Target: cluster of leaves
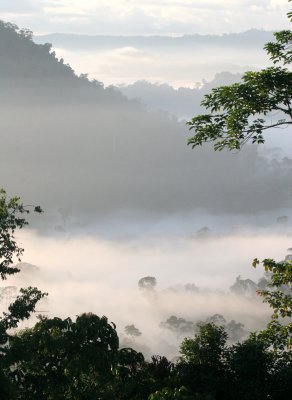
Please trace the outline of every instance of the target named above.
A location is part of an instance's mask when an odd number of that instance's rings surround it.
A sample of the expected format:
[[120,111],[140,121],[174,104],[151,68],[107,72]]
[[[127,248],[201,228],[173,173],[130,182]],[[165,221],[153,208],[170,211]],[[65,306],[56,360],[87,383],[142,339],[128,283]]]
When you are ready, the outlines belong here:
[[223,327],[210,323],[201,326],[198,333],[192,338],[183,339],[180,349],[181,356],[176,363],[172,363],[164,357],[155,356],[149,361],[145,361],[143,355],[129,348],[119,349],[119,341],[114,325],[109,323],[106,317],[100,318],[93,314],[83,314],[73,322],[70,318],[63,320],[56,318],[51,319],[43,318],[33,328],[20,332],[12,337],[3,370],[11,388],[10,399],[43,400],[48,399],[83,400],[107,400],[111,399],[124,400],[230,400],[261,400],[268,399],[275,400],[292,397],[292,360],[289,351],[274,352],[260,335],[253,334],[245,342],[227,346],[227,335]]
[[74,323],[70,318],[65,319],[40,317],[39,322],[32,328],[17,333],[11,338],[3,370],[11,387],[12,399],[44,399],[92,400],[127,399],[147,399],[150,394],[165,385],[169,385],[169,379],[172,369],[172,364],[164,357],[153,357],[149,363],[145,361],[143,355],[130,348],[119,349],[119,340],[114,324],[108,322],[106,317],[101,318],[93,314],[81,314]]
[[223,327],[210,323],[200,327],[199,333],[193,338],[186,338],[181,345],[181,356],[179,361],[174,367],[172,386],[157,393],[153,399],[198,399],[202,400],[213,399],[281,399],[288,398],[292,395],[291,379],[292,375],[291,354],[287,352],[278,353],[272,351],[262,338],[255,334],[250,336],[246,341],[230,346],[226,346],[227,335]]
[[[263,298],[263,301],[269,304],[273,311],[271,320],[267,327],[261,334],[266,341],[276,348],[284,349],[286,347],[291,350],[292,346],[292,323],[291,319],[292,315],[292,260],[277,262],[271,259],[264,259],[262,262],[264,268],[270,275],[270,281],[267,286],[267,287],[262,290],[258,290],[258,294]],[[260,263],[258,259],[253,260],[253,266],[255,267]]]
[[[28,224],[24,216],[30,213],[29,206],[25,206],[20,202],[20,198],[18,197],[7,198],[7,195],[4,189],[0,189],[0,276],[2,280],[7,278],[7,275],[10,275],[19,272],[19,269],[12,267],[14,261],[12,257],[16,257],[20,262],[20,258],[23,253],[23,249],[17,245],[14,234],[16,229],[21,229]],[[41,213],[42,209],[38,206],[33,206],[33,212]]]
[[119,341],[114,326],[108,323],[105,317],[100,318],[92,314],[84,314],[76,318],[75,323],[69,318],[64,320],[57,318],[49,319],[43,318],[31,329],[10,338],[10,348],[7,358],[7,366],[15,364],[14,370],[7,369],[7,374],[15,384],[18,399],[27,398],[28,392],[31,399],[86,398],[86,394],[94,392],[107,393],[107,383],[112,373],[112,369],[115,367]]
[[[276,43],[266,43],[265,48],[274,66],[256,72],[252,71],[247,72],[243,75],[241,83],[236,83],[230,86],[224,86],[213,89],[211,93],[206,95],[201,105],[211,112],[210,113],[196,116],[188,123],[189,129],[195,131],[194,136],[190,138],[188,142],[193,148],[207,142],[214,142],[214,150],[221,150],[225,148],[230,150],[239,149],[250,139],[253,143],[264,143],[263,131],[275,127],[284,127],[292,124],[292,72],[286,67],[291,64],[292,56],[292,31],[285,30],[275,33]],[[280,118],[273,122],[265,118],[272,112],[279,113]],[[292,21],[292,13],[290,12],[287,17]]]
[[[16,258],[19,262],[23,253],[23,248],[19,247],[15,238],[15,231],[22,228],[28,224],[24,216],[30,213],[29,207],[23,205],[18,197],[7,198],[6,192],[0,188],[0,278],[5,281],[8,276],[19,272],[19,269],[12,266]],[[16,298],[13,303],[9,305],[8,309],[0,318],[0,368],[1,372],[6,359],[8,349],[7,345],[11,336],[8,332],[12,329],[17,327],[19,322],[29,318],[32,312],[34,312],[37,302],[46,295],[34,287],[29,287],[24,289],[20,289],[20,293]],[[41,207],[33,207],[34,212],[42,212]],[[7,385],[2,384],[0,389],[6,393]],[[5,379],[2,372],[0,374],[0,381]]]

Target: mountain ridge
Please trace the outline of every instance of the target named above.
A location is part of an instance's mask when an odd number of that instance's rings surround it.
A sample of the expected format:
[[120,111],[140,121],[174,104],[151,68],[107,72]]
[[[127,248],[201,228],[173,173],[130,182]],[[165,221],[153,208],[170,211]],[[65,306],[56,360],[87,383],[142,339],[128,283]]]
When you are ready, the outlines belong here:
[[57,33],[53,33],[45,35],[35,35],[34,39],[37,43],[42,44],[48,42],[53,43],[54,46],[58,46],[66,44],[67,48],[78,48],[78,46],[82,45],[88,48],[91,48],[95,46],[114,46],[121,45],[126,42],[135,45],[139,44],[143,47],[147,47],[150,45],[156,47],[160,47],[163,45],[182,45],[185,47],[192,45],[204,45],[208,44],[229,46],[234,45],[238,46],[240,40],[240,46],[248,47],[247,46],[258,48],[258,46],[272,40],[274,32],[255,29],[251,29],[241,33],[228,33],[221,35],[207,35],[197,34],[177,36],[155,35],[149,35],[145,36],[141,35],[135,35],[131,36],[123,35],[89,35],[79,34]]

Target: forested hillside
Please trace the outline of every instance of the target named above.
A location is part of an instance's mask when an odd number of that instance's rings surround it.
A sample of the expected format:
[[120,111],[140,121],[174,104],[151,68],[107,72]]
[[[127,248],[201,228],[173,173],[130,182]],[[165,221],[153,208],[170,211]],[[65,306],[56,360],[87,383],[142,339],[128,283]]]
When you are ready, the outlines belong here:
[[[235,274],[239,264],[245,262],[247,254],[259,251],[257,237],[261,235],[260,216],[266,221],[273,215],[272,229],[264,229],[265,251],[273,251],[276,240],[288,242],[291,238],[289,215],[279,214],[291,205],[292,159],[282,158],[273,149],[268,157],[261,155],[255,145],[247,145],[240,151],[215,153],[207,142],[229,133],[230,121],[234,124],[231,132],[238,141],[245,132],[236,119],[242,113],[256,114],[258,106],[264,106],[245,94],[262,95],[263,86],[268,99],[274,84],[266,80],[254,90],[237,92],[233,99],[225,96],[226,86],[218,89],[235,115],[222,121],[218,116],[195,116],[192,121],[215,122],[220,125],[194,143],[200,151],[191,151],[186,145],[186,125],[175,117],[155,107],[149,112],[139,101],[127,99],[117,88],[105,88],[101,82],[89,80],[85,74],[77,76],[69,65],[56,57],[49,44],[35,45],[31,32],[8,23],[0,22],[0,98],[1,112],[0,183],[7,191],[0,188],[0,278],[3,284],[0,289],[0,399],[9,400],[282,400],[292,397],[292,323],[292,281],[291,246],[284,261],[254,258],[252,265],[256,271],[261,267],[264,272],[247,279]],[[195,213],[200,217],[221,215],[224,225],[230,216],[254,220],[255,231],[229,227],[225,236],[204,226],[186,239],[185,221],[188,217],[192,224]],[[285,31],[274,36],[285,47],[271,45],[276,63],[285,55],[285,63],[291,63],[291,31]],[[96,227],[108,226],[113,230],[114,217],[123,215],[124,220],[117,218],[122,234],[120,240],[109,240],[95,232]],[[149,342],[138,339],[149,331],[158,349],[167,349],[172,358],[151,353]],[[159,223],[163,219],[168,227],[170,216],[175,221],[176,237],[171,239],[159,230]],[[271,107],[260,109],[265,115],[285,103],[291,116],[291,98],[276,97]],[[138,227],[135,239],[127,240],[127,227],[134,220]],[[35,212],[41,223],[32,225],[35,229],[22,234]],[[227,292],[222,287],[223,273],[234,274]],[[24,243],[33,242],[28,252],[31,261],[23,263]],[[226,105],[215,101],[210,112],[226,111]],[[289,92],[292,72],[283,70],[286,77],[283,86]],[[156,235],[142,236],[150,224],[156,228]],[[157,287],[156,274],[164,277],[164,288]],[[271,69],[278,81],[280,68]],[[251,325],[261,330],[249,334]],[[231,141],[230,150],[241,149]],[[160,251],[167,255],[163,266]],[[204,273],[212,285],[207,289]],[[238,253],[232,259],[233,245]],[[21,197],[10,197],[15,192]],[[114,314],[118,321],[111,322]]]
[[[109,98],[112,103],[118,102],[122,103],[123,99],[120,93],[109,89],[107,91],[100,82],[89,82],[85,76],[78,77],[70,66],[65,63],[63,59],[58,59],[55,54],[51,49],[52,45],[48,43],[37,45],[33,42],[32,36],[32,32],[26,29],[19,29],[16,25],[0,21],[0,52],[3,55],[0,60],[0,77],[1,91],[0,102],[6,104],[10,102],[28,107],[38,105],[39,103],[76,102],[83,100],[94,101],[101,99],[105,102]],[[28,104],[30,100],[33,104]]]
[[187,130],[184,123],[179,123],[164,112],[147,112],[138,102],[127,100],[118,90],[106,89],[98,82],[91,82],[84,76],[76,76],[70,67],[62,60],[58,60],[48,45],[37,45],[33,43],[30,32],[19,30],[15,26],[1,22],[1,48],[0,71],[2,117],[0,123],[2,146],[0,178],[3,186],[11,193],[19,193],[29,204],[35,198],[46,210],[46,218],[61,218],[58,209],[66,210],[78,221],[89,221],[98,216],[112,215],[120,213],[163,216],[180,212],[191,212],[199,208],[216,213],[256,213],[280,209],[290,204],[291,160],[270,160],[258,155],[256,147],[247,147],[242,153],[214,154],[211,148],[205,148],[195,154],[186,146]]

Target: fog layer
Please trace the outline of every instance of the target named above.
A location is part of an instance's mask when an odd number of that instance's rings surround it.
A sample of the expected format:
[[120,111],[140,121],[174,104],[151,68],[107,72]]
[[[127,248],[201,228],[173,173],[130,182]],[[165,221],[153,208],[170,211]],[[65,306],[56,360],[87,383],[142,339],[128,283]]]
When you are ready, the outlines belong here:
[[[267,307],[262,304],[260,298],[233,294],[229,289],[239,274],[257,281],[264,271],[252,269],[251,264],[253,257],[272,257],[279,259],[284,257],[286,248],[291,246],[291,238],[285,234],[256,234],[251,232],[217,237],[201,238],[188,238],[181,236],[167,240],[163,238],[136,240],[121,243],[97,239],[92,236],[64,236],[57,239],[50,237],[41,237],[28,230],[19,237],[26,250],[24,260],[39,267],[39,269],[27,269],[9,280],[9,286],[37,285],[40,289],[49,292],[48,299],[38,306],[36,314],[40,313],[49,316],[72,317],[85,311],[107,316],[117,324],[117,329],[123,338],[125,325],[135,324],[143,334],[137,341],[136,346],[148,345],[147,353],[162,353],[172,356],[176,354],[181,337],[162,328],[160,323],[173,315],[195,322],[220,313],[229,321],[233,319],[245,324],[245,329],[249,331],[264,325],[270,313]],[[154,276],[157,280],[157,285],[154,291],[147,294],[139,289],[138,280],[145,276]],[[187,283],[195,284],[199,291],[186,291],[185,287]],[[22,327],[28,326],[25,322]]]
[[219,35],[189,35],[178,37],[156,36],[90,36],[58,34],[43,36],[36,36],[35,40],[39,43],[51,42],[57,55],[65,59],[75,70],[78,74],[87,72],[90,77],[101,81],[107,85],[119,84],[123,83],[130,84],[142,79],[151,82],[168,83],[175,87],[193,87],[204,79],[211,80],[217,72],[228,71],[235,73],[241,73],[248,68],[260,68],[267,64],[266,53],[262,50],[265,43],[272,40],[272,33],[258,30],[251,30],[243,33]]

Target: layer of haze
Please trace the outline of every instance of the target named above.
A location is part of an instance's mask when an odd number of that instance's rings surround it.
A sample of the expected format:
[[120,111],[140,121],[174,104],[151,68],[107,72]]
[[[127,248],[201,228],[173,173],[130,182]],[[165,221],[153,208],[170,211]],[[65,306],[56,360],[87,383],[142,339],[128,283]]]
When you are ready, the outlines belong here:
[[[9,285],[37,285],[41,290],[50,292],[48,299],[38,306],[37,312],[49,316],[72,317],[83,312],[93,312],[99,315],[105,315],[116,324],[122,339],[125,325],[135,324],[143,334],[134,345],[139,349],[143,345],[147,345],[146,351],[148,355],[156,353],[172,356],[176,355],[179,342],[183,338],[159,327],[160,322],[164,321],[172,315],[194,321],[203,320],[217,313],[222,314],[227,321],[234,320],[245,324],[245,329],[249,331],[263,326],[271,312],[261,302],[260,298],[240,296],[230,293],[229,288],[240,273],[244,279],[248,277],[256,281],[263,274],[263,270],[254,270],[251,266],[252,259],[257,256],[261,259],[265,257],[283,258],[287,247],[291,246],[291,227],[289,232],[282,234],[248,232],[205,238],[189,238],[180,235],[169,240],[162,237],[131,240],[123,243],[97,239],[92,236],[78,235],[79,236],[65,235],[57,239],[52,237],[41,237],[30,231],[20,234],[19,239],[26,249],[24,260],[39,267],[38,271],[25,270],[13,278],[9,279]],[[145,276],[154,276],[157,280],[156,293],[146,294],[138,288],[138,280]],[[184,285],[188,283],[193,283],[199,288],[199,292],[184,291]],[[28,326],[25,322],[22,327]]]
[[[50,53],[50,45],[35,45],[30,39],[16,34],[13,28],[4,24],[1,29],[0,46],[7,56],[0,60],[1,91],[0,100],[2,115],[0,126],[2,137],[1,168],[0,172],[1,184],[11,194],[19,194],[26,204],[39,204],[45,209],[45,218],[41,219],[42,229],[63,229],[68,220],[76,227],[104,224],[107,218],[120,217],[133,221],[150,220],[154,221],[172,216],[188,215],[199,210],[202,215],[254,215],[273,213],[275,218],[291,205],[291,159],[275,157],[270,153],[269,157],[259,154],[256,146],[247,146],[240,152],[214,152],[210,145],[194,150],[186,146],[188,134],[186,125],[164,111],[149,111],[136,100],[128,100],[118,89],[105,88],[97,82],[91,82],[82,76],[78,78],[70,67]],[[210,82],[194,92],[194,114],[202,111],[199,105],[201,96],[213,86]],[[221,74],[212,84],[231,82],[231,74]]]
[[[179,122],[181,116],[126,97],[117,88],[104,88],[102,84],[77,76],[64,60],[58,60],[47,45],[37,46],[24,34],[17,34],[13,27],[0,22],[0,53],[6,56],[0,58],[0,95],[1,115],[0,182],[10,195],[18,193],[26,204],[40,204],[46,212],[30,221],[35,232],[23,232],[19,240],[26,250],[24,260],[41,268],[35,274],[9,280],[6,284],[35,285],[50,293],[49,299],[40,306],[39,312],[64,317],[90,311],[106,315],[117,324],[120,333],[125,325],[134,324],[142,331],[141,345],[146,344],[150,349],[147,354],[157,352],[172,356],[177,354],[177,338],[158,327],[160,323],[172,315],[194,320],[205,318],[215,313],[221,313],[229,320],[244,322],[248,330],[261,326],[268,313],[258,300],[231,296],[227,290],[239,274],[257,280],[260,274],[249,267],[254,257],[282,259],[291,243],[291,193],[292,159],[282,156],[274,150],[264,154],[255,146],[246,146],[243,151],[215,153],[210,145],[192,151],[186,144],[188,133],[184,122]],[[147,298],[138,290],[137,281],[148,274],[158,279],[156,295]],[[193,114],[200,112],[200,96],[215,83],[209,82],[194,90]],[[227,73],[216,76],[216,83],[227,83],[239,77]],[[193,282],[202,289],[199,293],[186,293],[182,286]]]
[[100,80],[106,85],[131,84],[139,80],[146,80],[153,83],[168,83],[174,87],[194,87],[204,80],[211,81],[217,72],[228,71],[235,73],[241,73],[247,69],[254,69],[261,68],[267,65],[268,60],[263,48],[265,43],[272,40],[272,33],[263,31],[251,30],[244,33],[219,36],[201,35],[184,36],[175,38],[167,37],[127,37],[64,35],[56,35],[38,36],[34,39],[39,43],[51,42],[58,57],[65,59],[74,69],[78,74],[87,72],[90,78]]

